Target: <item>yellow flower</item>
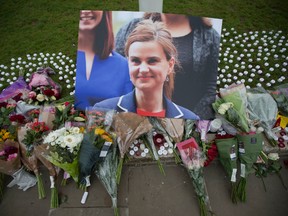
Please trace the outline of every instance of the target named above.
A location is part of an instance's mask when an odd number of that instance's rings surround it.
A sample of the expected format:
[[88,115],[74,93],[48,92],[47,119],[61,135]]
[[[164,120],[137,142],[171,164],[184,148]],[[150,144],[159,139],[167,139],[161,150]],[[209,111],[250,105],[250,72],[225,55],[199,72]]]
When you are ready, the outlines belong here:
[[100,128],[96,128],[95,131],[96,136],[97,135],[101,135],[105,133],[106,131],[104,129]]
[[80,127],[80,133],[84,133],[85,129],[84,127]]
[[106,133],[101,136],[101,137],[108,142],[112,142],[112,138],[109,136],[110,135]]

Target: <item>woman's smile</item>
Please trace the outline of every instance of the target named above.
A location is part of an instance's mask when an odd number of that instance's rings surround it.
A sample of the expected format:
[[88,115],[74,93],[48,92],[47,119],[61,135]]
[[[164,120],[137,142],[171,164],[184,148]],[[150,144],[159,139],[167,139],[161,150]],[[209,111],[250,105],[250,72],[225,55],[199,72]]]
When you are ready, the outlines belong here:
[[135,42],[131,44],[128,55],[129,55],[128,59],[130,75],[131,80],[135,87],[139,89],[153,91],[158,91],[163,89],[163,86],[170,69],[173,67],[173,64],[168,61],[161,45],[154,41],[150,41],[146,42]]

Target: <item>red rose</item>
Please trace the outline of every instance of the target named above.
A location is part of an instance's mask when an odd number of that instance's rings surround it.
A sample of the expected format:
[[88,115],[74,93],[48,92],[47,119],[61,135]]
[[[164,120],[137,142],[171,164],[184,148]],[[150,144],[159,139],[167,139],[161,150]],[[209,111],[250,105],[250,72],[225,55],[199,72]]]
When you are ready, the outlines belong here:
[[5,107],[9,104],[6,102],[0,102],[0,109],[2,107],[7,108]]
[[13,115],[9,116],[9,120],[12,122],[17,122],[22,124],[23,122],[24,124],[25,118],[23,115],[17,114],[15,115]]
[[50,89],[45,89],[43,92],[43,94],[49,97],[54,96],[54,91]]
[[21,101],[22,94],[23,93],[19,93],[11,99],[15,100],[17,103],[20,99]]

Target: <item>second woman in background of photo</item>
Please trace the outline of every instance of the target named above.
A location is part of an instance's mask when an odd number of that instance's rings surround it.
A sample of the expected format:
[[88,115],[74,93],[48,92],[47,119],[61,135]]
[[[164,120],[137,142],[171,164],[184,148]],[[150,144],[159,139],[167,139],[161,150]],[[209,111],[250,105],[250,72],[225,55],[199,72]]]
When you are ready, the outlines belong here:
[[82,10],[80,13],[78,41],[76,76],[75,97],[75,107],[80,110],[85,110],[87,106],[92,106],[96,103],[105,99],[122,95],[129,92],[134,88],[130,80],[129,75],[127,59],[122,56],[113,50],[114,48],[114,37],[112,25],[112,12],[104,11]]

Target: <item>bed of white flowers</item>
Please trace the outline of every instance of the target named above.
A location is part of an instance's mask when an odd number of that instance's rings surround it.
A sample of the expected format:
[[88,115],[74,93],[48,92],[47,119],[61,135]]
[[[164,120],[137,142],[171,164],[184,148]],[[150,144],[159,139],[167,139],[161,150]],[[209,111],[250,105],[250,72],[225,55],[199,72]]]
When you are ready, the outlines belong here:
[[[288,81],[288,36],[281,31],[251,31],[247,33],[238,33],[233,27],[230,30],[222,29],[219,58],[218,76],[217,83],[218,88],[226,87],[233,83],[244,83],[247,88],[262,86],[268,89]],[[25,56],[12,58],[9,66],[2,64],[0,66],[0,90],[13,83],[19,77],[19,71],[23,71],[26,80],[28,83],[32,73],[42,66],[48,66],[54,69],[56,73],[52,78],[61,85],[63,89],[66,89],[66,93],[71,95],[74,94],[76,67],[76,59],[72,59],[61,52],[57,53],[40,53],[28,54]]]
[[287,83],[288,75],[288,45],[287,34],[285,34],[281,31],[251,31],[247,33],[239,33],[233,28],[229,31],[225,29],[222,30],[219,58],[218,79],[216,84],[220,87],[226,87],[233,83],[244,83],[247,88],[259,86],[263,86],[263,88],[269,88],[280,84],[286,81]]

